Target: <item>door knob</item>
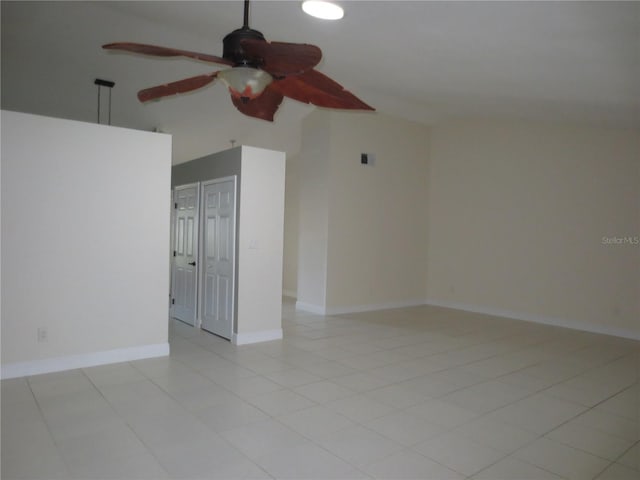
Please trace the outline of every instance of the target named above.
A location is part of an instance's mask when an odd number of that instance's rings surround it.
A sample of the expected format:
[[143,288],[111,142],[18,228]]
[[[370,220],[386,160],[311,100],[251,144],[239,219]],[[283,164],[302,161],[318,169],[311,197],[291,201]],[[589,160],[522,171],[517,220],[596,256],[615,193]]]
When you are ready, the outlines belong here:
[[195,261],[187,263],[192,266],[195,266],[196,264],[196,262]]

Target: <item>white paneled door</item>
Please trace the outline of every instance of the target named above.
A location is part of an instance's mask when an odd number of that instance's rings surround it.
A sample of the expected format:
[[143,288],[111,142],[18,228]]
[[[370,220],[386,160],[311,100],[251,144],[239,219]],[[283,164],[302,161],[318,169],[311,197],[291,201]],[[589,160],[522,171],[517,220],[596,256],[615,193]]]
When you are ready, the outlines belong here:
[[195,327],[197,315],[197,277],[199,198],[199,188],[198,184],[175,187],[174,196],[175,219],[174,228],[174,244],[172,276],[172,316]]
[[202,203],[203,213],[203,254],[202,315],[202,328],[217,335],[230,339],[233,331],[235,279],[235,229],[236,207],[236,176],[203,183]]

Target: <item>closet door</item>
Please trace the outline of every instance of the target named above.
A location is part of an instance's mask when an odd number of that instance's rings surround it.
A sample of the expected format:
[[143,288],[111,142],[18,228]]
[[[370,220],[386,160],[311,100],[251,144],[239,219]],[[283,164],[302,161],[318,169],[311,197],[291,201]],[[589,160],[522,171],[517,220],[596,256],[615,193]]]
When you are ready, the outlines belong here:
[[232,176],[203,183],[202,203],[203,207],[203,254],[202,311],[202,329],[228,339],[232,337],[233,329],[235,302],[235,262],[236,250],[235,245],[236,231],[236,177]]
[[174,188],[174,195],[175,220],[174,225],[174,247],[172,269],[172,316],[192,326],[196,326],[197,308],[197,294],[198,290],[197,279],[198,267],[197,263],[198,249],[199,202],[199,184],[191,184]]

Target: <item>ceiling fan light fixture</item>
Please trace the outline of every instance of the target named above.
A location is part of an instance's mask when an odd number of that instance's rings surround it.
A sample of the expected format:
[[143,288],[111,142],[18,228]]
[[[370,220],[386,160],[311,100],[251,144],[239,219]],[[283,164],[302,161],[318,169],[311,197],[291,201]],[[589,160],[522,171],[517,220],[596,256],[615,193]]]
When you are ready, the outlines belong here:
[[344,10],[338,5],[328,1],[312,0],[303,1],[302,8],[305,13],[314,17],[327,20],[338,20],[343,18],[344,14]]
[[233,96],[237,98],[252,99],[257,98],[273,80],[272,76],[264,70],[243,66],[239,66],[218,72],[218,78],[226,84]]
[[[267,121],[274,121],[274,115],[285,97],[307,104],[311,104],[323,108],[371,111],[375,110],[345,89],[338,83],[315,69],[323,56],[320,48],[311,44],[279,42],[268,42],[260,32],[250,29],[248,20],[249,0],[244,0],[244,25],[223,38],[223,57],[219,56],[153,45],[128,42],[120,42],[103,45],[105,49],[123,51],[160,57],[183,57],[231,67],[225,70],[219,70],[140,90],[137,95],[141,103],[201,89],[218,79],[227,86],[234,106],[245,115]],[[329,4],[329,8],[338,9],[338,14],[329,15],[318,14],[326,18],[342,18],[343,12],[341,8],[329,2],[312,1],[307,4]]]

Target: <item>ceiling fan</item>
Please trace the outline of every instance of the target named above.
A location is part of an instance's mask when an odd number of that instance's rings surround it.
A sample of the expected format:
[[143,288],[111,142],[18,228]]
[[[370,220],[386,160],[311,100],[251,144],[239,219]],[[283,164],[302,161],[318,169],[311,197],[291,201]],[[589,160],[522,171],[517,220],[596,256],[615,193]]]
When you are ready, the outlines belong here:
[[271,122],[285,96],[301,102],[327,108],[357,110],[375,110],[334,81],[313,68],[321,61],[322,53],[319,47],[313,45],[281,42],[268,42],[262,33],[249,27],[249,0],[244,0],[244,25],[223,38],[223,57],[195,52],[151,45],[125,42],[105,44],[102,48],[163,57],[176,57],[180,56],[232,67],[145,89],[138,92],[138,99],[142,102],[196,90],[209,84],[218,78],[228,86],[234,106],[244,114]]

